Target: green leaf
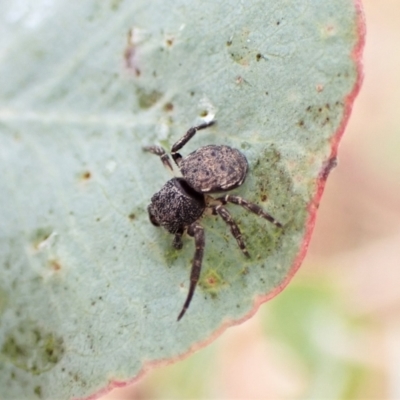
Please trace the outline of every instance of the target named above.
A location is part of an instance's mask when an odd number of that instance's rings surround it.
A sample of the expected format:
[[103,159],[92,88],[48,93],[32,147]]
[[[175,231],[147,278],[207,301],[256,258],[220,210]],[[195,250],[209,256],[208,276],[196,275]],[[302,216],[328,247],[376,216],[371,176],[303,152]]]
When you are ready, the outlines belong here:
[[[37,1],[34,5],[24,0],[0,3],[0,100],[0,317],[0,387],[3,398],[81,398],[130,380],[154,364],[175,360],[206,343],[231,324],[249,317],[259,303],[274,296],[286,285],[304,257],[324,183],[335,160],[337,146],[360,83],[359,60],[364,38],[359,6],[348,0],[321,2],[299,0],[283,1],[160,1]],[[242,150],[251,167],[245,184],[233,192],[263,207],[285,226],[282,230],[235,205],[228,207],[241,229],[252,259],[245,259],[222,219],[205,216],[206,247],[201,279],[188,312],[179,323],[175,321],[186,297],[194,248],[191,238],[185,237],[182,251],[172,249],[172,236],[150,224],[146,211],[151,197],[170,177],[158,158],[142,151],[144,145],[161,144],[169,149],[190,126],[215,117],[217,125],[199,133],[182,150],[183,156],[205,144],[225,144]]]

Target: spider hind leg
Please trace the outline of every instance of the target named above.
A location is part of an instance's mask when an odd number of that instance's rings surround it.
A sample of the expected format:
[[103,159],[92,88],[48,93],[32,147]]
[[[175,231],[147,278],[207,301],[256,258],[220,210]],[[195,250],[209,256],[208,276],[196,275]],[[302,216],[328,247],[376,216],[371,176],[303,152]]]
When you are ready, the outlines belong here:
[[213,213],[217,213],[225,222],[230,228],[232,234],[236,240],[239,247],[242,251],[246,257],[250,257],[250,255],[243,240],[241,232],[238,226],[227,209],[220,204],[221,205],[214,206],[213,209]]
[[283,225],[268,213],[261,208],[261,207],[254,203],[248,201],[238,196],[231,195],[227,194],[229,195],[222,196],[216,199],[216,200],[220,201],[223,205],[227,204],[228,202],[234,204],[239,205],[249,211],[267,220],[279,228],[283,228]]

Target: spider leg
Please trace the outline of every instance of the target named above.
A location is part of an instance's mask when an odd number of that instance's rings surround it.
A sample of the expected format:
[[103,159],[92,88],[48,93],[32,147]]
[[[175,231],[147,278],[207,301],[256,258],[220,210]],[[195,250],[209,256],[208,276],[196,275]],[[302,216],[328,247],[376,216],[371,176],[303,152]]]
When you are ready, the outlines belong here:
[[250,255],[243,240],[241,232],[238,226],[226,208],[221,205],[218,205],[213,207],[213,213],[217,213],[229,226],[232,234],[236,240],[238,245],[246,257],[250,257]]
[[142,148],[145,151],[151,153],[160,157],[162,162],[164,166],[165,167],[171,171],[173,171],[173,169],[169,156],[162,147],[158,146],[146,146]]
[[261,207],[256,204],[250,202],[238,196],[234,196],[229,194],[216,199],[224,205],[228,203],[232,203],[241,206],[247,210],[267,220],[272,223],[279,228],[283,227],[281,223],[279,222],[268,213],[264,211]]
[[194,221],[189,227],[187,232],[189,236],[194,237],[195,244],[195,248],[196,248],[192,264],[190,279],[190,285],[188,294],[186,300],[180,313],[177,319],[178,321],[182,318],[189,306],[199,279],[201,270],[205,243],[204,228],[198,223]]
[[198,130],[201,130],[211,126],[215,124],[216,121],[209,121],[211,122],[204,123],[200,125],[195,127],[191,127],[185,134],[182,138],[181,138],[172,146],[171,151],[172,157],[177,164],[178,166],[178,160],[182,159],[179,153],[176,153],[194,136]]
[[183,245],[182,240],[182,236],[184,231],[183,229],[175,233],[174,239],[173,242],[173,246],[174,248],[179,250],[182,249]]

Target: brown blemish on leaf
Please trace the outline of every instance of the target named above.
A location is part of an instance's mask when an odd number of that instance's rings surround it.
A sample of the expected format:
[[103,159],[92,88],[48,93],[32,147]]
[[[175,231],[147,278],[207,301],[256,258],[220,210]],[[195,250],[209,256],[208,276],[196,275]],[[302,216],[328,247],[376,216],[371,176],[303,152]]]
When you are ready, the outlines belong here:
[[330,122],[330,118],[328,117],[326,117],[322,124],[322,126],[323,126]]
[[204,273],[203,274],[199,283],[199,286],[204,290],[210,294],[216,294],[221,286],[223,286],[224,282],[221,276],[214,270],[209,270]]
[[165,104],[163,108],[165,112],[166,110],[166,112],[170,112],[172,111],[174,107],[172,103],[170,102],[169,102]]
[[136,37],[138,32],[134,29],[136,28],[132,28],[128,31],[127,38],[127,45],[125,49],[124,54],[125,65],[128,70],[133,71],[136,76],[138,77],[142,74],[138,66],[137,59],[137,46],[138,42]]
[[54,271],[60,271],[62,269],[62,265],[61,264],[58,260],[54,259],[53,259],[49,261],[50,268]]
[[134,213],[130,213],[132,214],[129,214],[128,218],[132,221],[136,218],[136,215]]
[[334,25],[330,24],[329,24],[325,26],[324,33],[325,36],[332,36],[336,34],[336,29]]
[[167,37],[165,41],[167,47],[172,47],[174,43],[175,39],[173,36],[169,36],[171,37]]
[[92,176],[91,172],[90,171],[86,171],[82,173],[81,178],[81,179],[85,181],[89,180]]

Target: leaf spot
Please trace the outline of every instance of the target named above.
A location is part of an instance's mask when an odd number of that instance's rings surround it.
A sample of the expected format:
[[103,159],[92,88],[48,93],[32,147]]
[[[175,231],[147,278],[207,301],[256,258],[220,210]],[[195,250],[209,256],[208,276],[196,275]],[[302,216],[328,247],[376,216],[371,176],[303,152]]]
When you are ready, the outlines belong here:
[[85,171],[81,176],[82,180],[89,180],[91,177],[92,176],[90,171]]
[[174,107],[172,103],[170,102],[169,102],[165,104],[163,108],[164,110],[164,111],[168,112],[172,111]]
[[54,259],[49,261],[50,267],[53,271],[59,271],[63,268],[62,267],[61,263],[57,260]]

